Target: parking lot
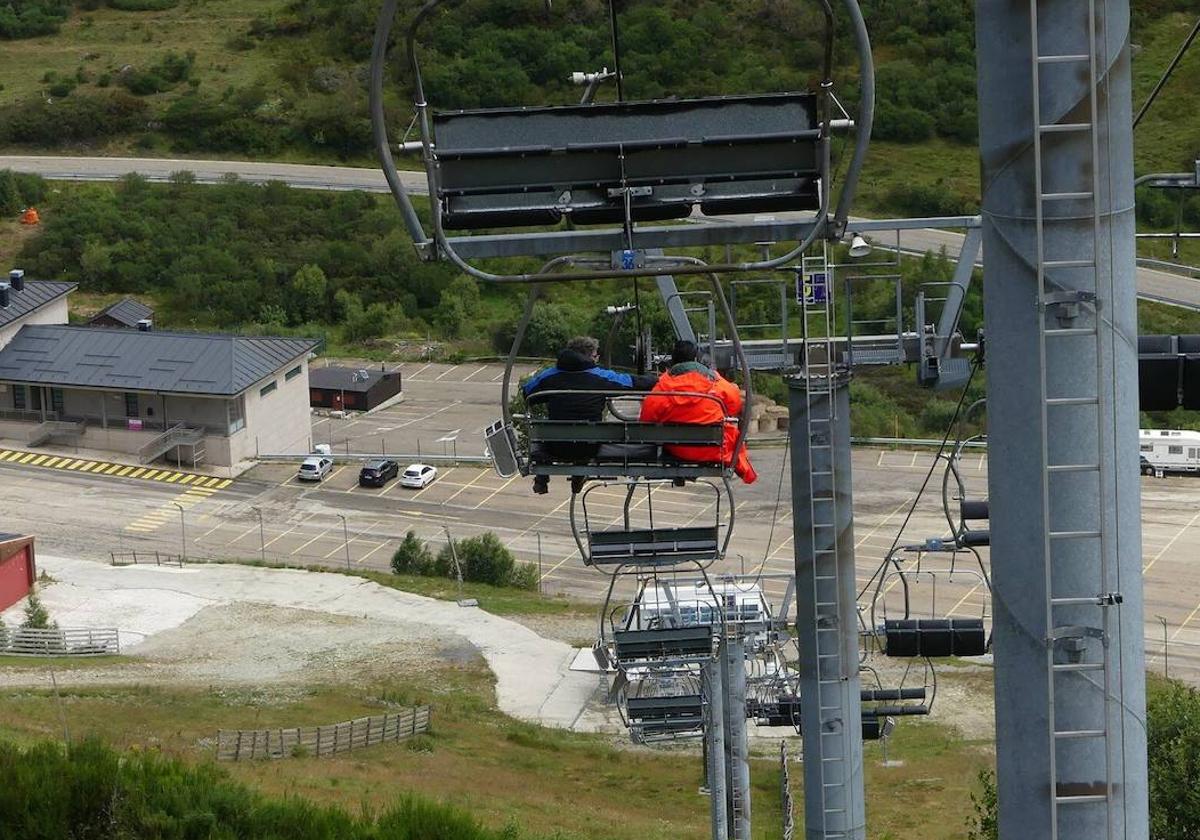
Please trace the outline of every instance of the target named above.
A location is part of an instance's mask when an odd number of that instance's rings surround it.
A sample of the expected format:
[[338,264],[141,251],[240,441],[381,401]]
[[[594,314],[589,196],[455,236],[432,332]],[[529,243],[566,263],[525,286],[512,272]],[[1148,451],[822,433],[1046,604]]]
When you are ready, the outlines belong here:
[[[445,455],[483,455],[482,431],[500,416],[500,399],[504,366],[492,363],[456,365],[412,362],[388,367],[401,371],[403,399],[398,402],[370,413],[355,413],[346,418],[314,415],[312,442],[328,444],[338,453],[422,456],[432,454]],[[521,377],[533,372],[535,366],[523,364],[514,368],[512,389],[514,393]]]
[[[609,578],[583,564],[571,530],[568,483],[554,478],[549,496],[533,496],[528,478],[502,479],[484,465],[443,465],[438,480],[422,490],[405,489],[395,480],[383,488],[357,487],[357,461],[341,461],[319,485],[296,481],[297,460],[263,463],[217,492],[196,494],[174,484],[133,480],[116,473],[46,469],[21,459],[0,462],[5,490],[5,530],[35,533],[44,551],[103,559],[111,551],[156,551],[207,559],[264,559],[275,562],[386,570],[399,543],[410,530],[438,550],[446,541],[494,531],[520,561],[538,564],[544,590],[601,600]],[[413,454],[457,448],[460,455],[482,453],[481,430],[499,414],[500,366],[466,366],[405,364],[405,400],[389,409],[344,420],[314,419],[318,436],[331,428],[340,450]],[[1162,668],[1164,618],[1172,673],[1200,674],[1200,480],[1193,477],[1142,478],[1147,653],[1151,667]],[[891,548],[945,535],[947,527],[940,500],[940,471],[909,519],[909,509],[929,470],[932,453],[862,448],[853,453],[854,537],[860,605],[869,613],[877,589],[876,620],[901,608],[903,591],[892,566],[882,583],[876,575]],[[727,558],[710,571],[788,575],[794,568],[790,483],[783,447],[752,450],[760,480],[750,487],[734,481],[735,527]],[[668,527],[728,522],[729,501],[704,484],[660,487],[631,501],[631,522]],[[975,617],[990,609],[987,587],[975,573],[975,558],[959,555],[953,580],[944,575],[909,579],[910,606],[917,613]],[[621,522],[625,496],[621,486],[600,486],[587,495],[587,527],[596,528]],[[969,498],[986,496],[986,457],[972,452],[965,463]],[[897,556],[899,567],[915,571],[918,555],[910,551]],[[946,564],[946,556],[921,556],[922,570]],[[769,593],[782,596],[783,580],[764,580]],[[628,597],[631,584],[625,582],[615,597]]]

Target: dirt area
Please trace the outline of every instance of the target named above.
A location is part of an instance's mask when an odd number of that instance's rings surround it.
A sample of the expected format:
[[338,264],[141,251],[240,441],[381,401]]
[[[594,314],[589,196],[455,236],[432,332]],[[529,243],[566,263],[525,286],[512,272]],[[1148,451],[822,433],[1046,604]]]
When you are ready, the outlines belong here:
[[[214,565],[180,569],[152,567],[116,568],[88,561],[42,556],[38,562],[56,581],[42,587],[42,600],[62,627],[114,627],[122,632],[124,660],[92,669],[82,667],[57,674],[59,684],[165,684],[249,687],[347,682],[372,674],[422,673],[483,658],[495,675],[497,703],[502,712],[528,722],[584,730],[605,730],[612,727],[595,676],[569,671],[576,652],[569,644],[543,637],[516,622],[486,612],[390,589],[353,577],[324,573]],[[0,686],[45,685],[47,675],[35,668],[0,668]]]

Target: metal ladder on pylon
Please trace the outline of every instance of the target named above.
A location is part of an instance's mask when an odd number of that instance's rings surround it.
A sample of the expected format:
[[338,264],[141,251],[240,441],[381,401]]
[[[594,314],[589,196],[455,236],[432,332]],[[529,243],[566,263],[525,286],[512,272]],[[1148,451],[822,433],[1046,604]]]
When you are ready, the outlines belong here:
[[[1099,387],[1102,370],[1101,306],[1112,299],[1111,291],[1054,288],[1050,274],[1090,270],[1097,279],[1100,240],[1097,39],[1096,0],[1078,0],[1087,10],[1088,51],[1076,54],[1042,54],[1039,45],[1039,0],[1030,0],[1037,266],[1036,271],[1039,339],[1041,451],[1046,603],[1046,677],[1048,688],[1048,751],[1052,789],[1050,840],[1058,840],[1061,809],[1103,804],[1106,840],[1114,837],[1112,742],[1110,715],[1113,692],[1109,643],[1114,609],[1120,605],[1120,594],[1106,592],[1109,581],[1109,533],[1106,509],[1109,479]],[[1086,122],[1046,122],[1041,95],[1042,69],[1051,64],[1086,68],[1088,89]],[[1096,361],[1096,389],[1089,394],[1051,393],[1047,364],[1049,345],[1090,338]],[[1104,695],[1102,727],[1063,729],[1055,717],[1059,682],[1091,673],[1100,674]],[[1095,426],[1096,454],[1070,457],[1073,462],[1050,463],[1049,422],[1054,411],[1086,411]],[[1048,161],[1052,160],[1054,143],[1046,140],[1047,136],[1087,135],[1091,151],[1090,185],[1057,185],[1048,193],[1045,182]],[[1105,753],[1105,777],[1099,783],[1085,787],[1059,777],[1058,747],[1066,741],[1100,741]],[[1097,483],[1097,505],[1087,523],[1076,520],[1072,526],[1060,524],[1063,514],[1079,517],[1079,511],[1053,511],[1054,477],[1062,475],[1095,475]],[[1082,542],[1096,558],[1096,587],[1089,593],[1061,593],[1055,589],[1056,562],[1063,547]],[[1086,208],[1092,219],[1092,237],[1084,253],[1047,254],[1047,232],[1056,224],[1076,224]],[[1071,219],[1046,218],[1046,205],[1065,203],[1075,210]],[[1065,662],[1055,655],[1063,647],[1073,649]],[[1091,322],[1090,326],[1079,325],[1078,319]],[[1057,326],[1046,325],[1053,316]],[[1074,613],[1069,621],[1063,613]]]
[[[836,402],[835,314],[834,293],[827,242],[822,256],[802,260],[802,269],[805,279],[799,299],[802,311],[803,343],[803,372],[806,382],[809,499],[813,538],[813,581],[817,619],[816,626],[821,749],[820,770],[824,838],[834,840],[851,836],[849,830],[830,828],[836,825],[849,826],[846,783],[852,773],[842,734],[843,727],[861,725],[858,720],[843,720],[844,669],[838,601],[841,585],[838,567],[838,516],[834,467],[834,439],[837,415]],[[828,782],[827,767],[837,765],[841,781]],[[819,285],[807,279],[819,274],[824,276],[823,294]]]
[[[748,826],[743,825],[747,815],[746,800],[750,792],[743,789],[739,772],[735,769],[736,763],[745,753],[745,725],[737,725],[732,719],[725,731],[731,759],[726,765],[728,775],[730,840],[748,840]],[[729,654],[729,642],[740,641],[741,627],[738,618],[736,596],[730,595],[723,605],[724,614],[722,625],[725,644],[721,645],[722,655],[726,657],[728,669],[745,667],[743,657],[735,661]],[[726,693],[726,710],[730,717],[737,715],[745,716],[744,707],[740,709],[730,708],[728,691],[730,682],[727,678],[724,682]]]

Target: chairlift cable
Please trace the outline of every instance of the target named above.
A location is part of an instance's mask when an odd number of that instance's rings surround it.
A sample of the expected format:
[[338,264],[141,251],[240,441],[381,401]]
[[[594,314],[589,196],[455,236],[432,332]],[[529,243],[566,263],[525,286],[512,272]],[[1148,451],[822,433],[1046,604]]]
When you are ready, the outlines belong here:
[[[902,523],[887,553],[889,558],[899,543],[904,532],[924,494],[940,460],[943,456],[950,436],[955,427],[966,400],[971,385],[979,367],[978,362],[972,362],[969,375],[959,399],[953,416],[948,424],[937,452],[931,463],[920,489],[914,498]],[[862,598],[867,591],[886,567],[888,561],[885,560],[858,593],[858,598]]]
[[1178,51],[1151,92],[1146,101],[1139,110],[1133,121],[1133,127],[1135,130],[1165,85],[1192,44],[1200,33],[1200,18],[1196,23]]

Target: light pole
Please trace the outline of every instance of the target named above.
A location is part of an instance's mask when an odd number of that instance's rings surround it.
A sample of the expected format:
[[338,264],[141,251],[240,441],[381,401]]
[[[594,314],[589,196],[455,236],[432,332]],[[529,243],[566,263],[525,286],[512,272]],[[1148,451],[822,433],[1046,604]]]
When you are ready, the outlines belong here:
[[260,554],[262,562],[265,564],[265,534],[262,509],[259,507],[251,507],[258,514],[260,529]]
[[346,515],[338,514],[336,515],[342,520],[344,537],[345,560],[348,572],[351,568],[349,549],[348,527]]
[[181,561],[186,562],[187,557],[186,548],[186,536],[185,513],[184,507],[178,502],[171,503],[179,510],[181,521],[181,542],[182,548]]
[[1155,615],[1162,625],[1163,629],[1163,645],[1164,643],[1163,659],[1164,677],[1169,679],[1168,654],[1168,626],[1167,619],[1160,615]]

